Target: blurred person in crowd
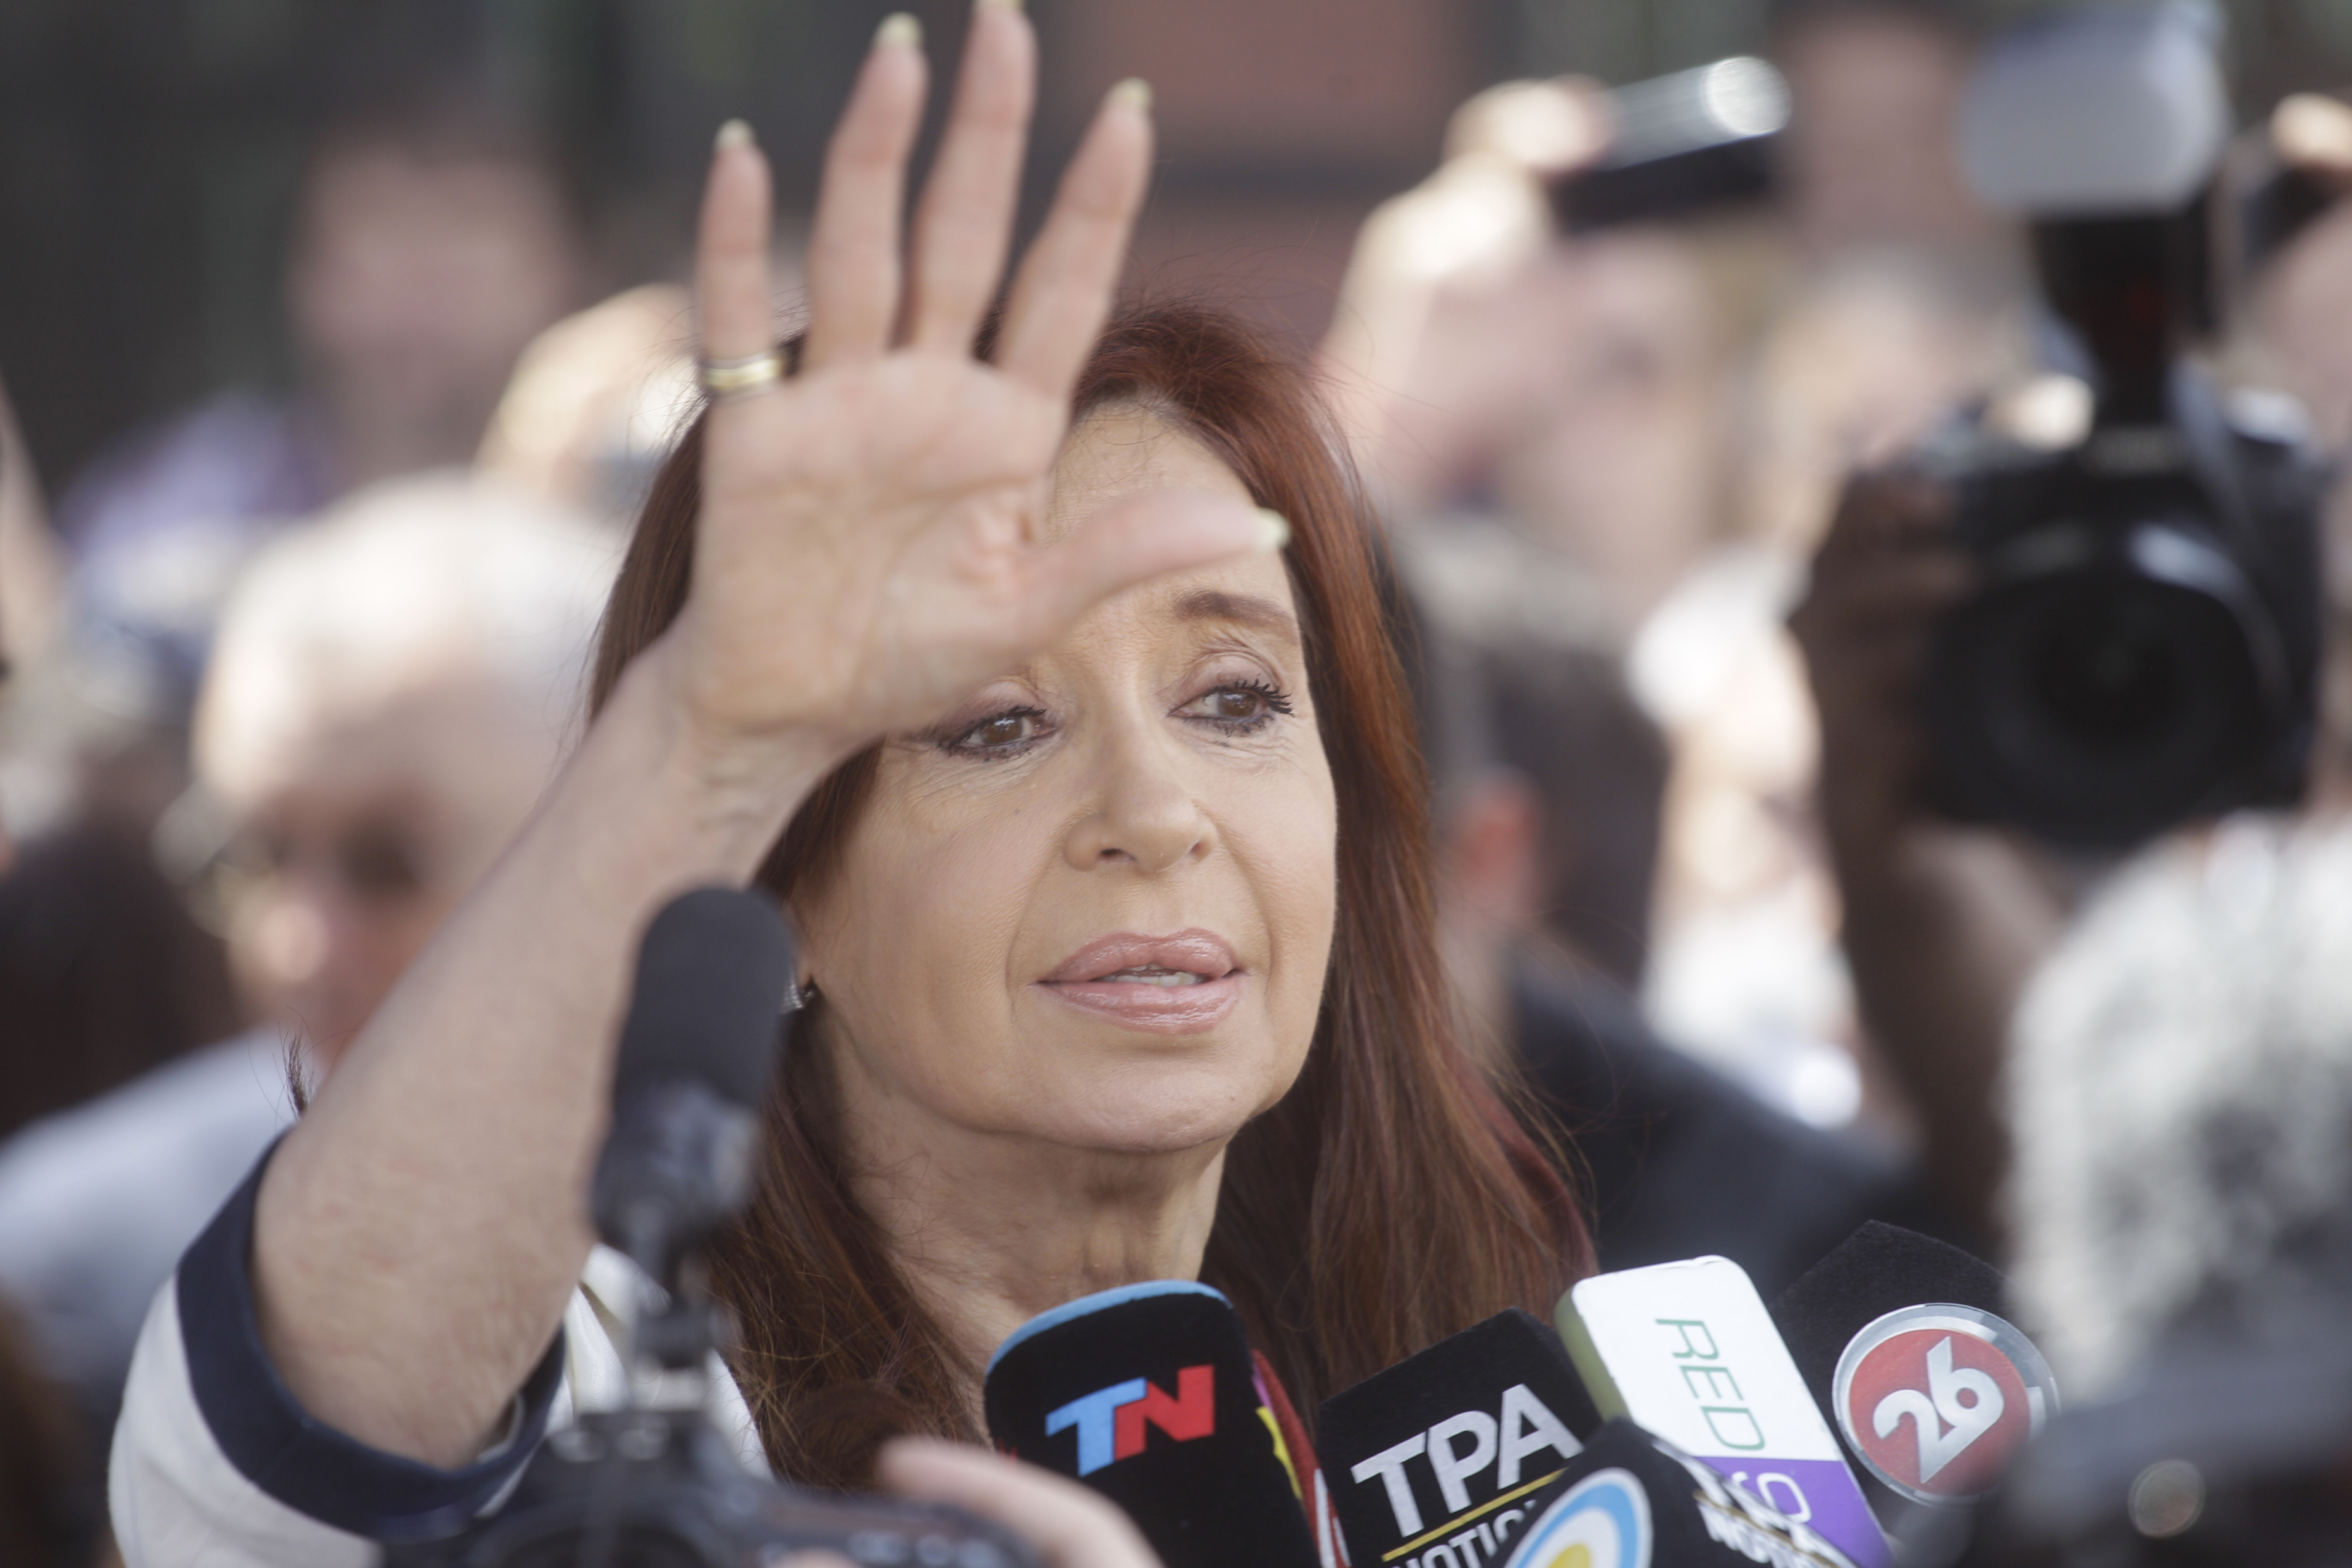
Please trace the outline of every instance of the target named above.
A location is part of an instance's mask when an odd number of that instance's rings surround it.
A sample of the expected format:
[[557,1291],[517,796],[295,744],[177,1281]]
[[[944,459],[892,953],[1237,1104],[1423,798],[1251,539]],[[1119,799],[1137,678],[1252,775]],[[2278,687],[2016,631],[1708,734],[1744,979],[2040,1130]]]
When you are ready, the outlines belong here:
[[[1873,1037],[1918,1110],[1928,1166],[1945,1200],[2015,1252],[2021,1292],[2047,1325],[2063,1372],[2105,1383],[2200,1300],[2242,1298],[2254,1266],[2303,1238],[2324,1241],[2345,1188],[2323,1197],[2303,1184],[2327,1142],[2344,1142],[2340,1121],[2323,1136],[2302,1119],[2334,1116],[2336,919],[2321,910],[2342,892],[2325,878],[2352,778],[2352,513],[2340,489],[2325,521],[2327,648],[2307,800],[2298,816],[2247,816],[2185,828],[2121,865],[2062,860],[2022,835],[1944,819],[1926,802],[1916,683],[1932,626],[1971,585],[1969,566],[1947,538],[1950,497],[1918,479],[1889,471],[1850,484],[1792,625],[1804,647],[1824,738],[1821,810],[1844,908],[1843,941]],[[2347,431],[2327,415],[2343,323],[2326,278],[2343,270],[2352,240],[2340,206],[2312,223],[2255,273],[2212,363],[2223,378],[2285,385],[2311,399],[2325,442],[2339,450]],[[2352,110],[2321,100],[2286,101],[2265,130],[2278,155],[2352,184]]]
[[[1867,1084],[1836,933],[1836,891],[1809,818],[1816,745],[1799,658],[1782,625],[1841,476],[1858,456],[1899,449],[1965,389],[1989,379],[2013,334],[1986,329],[1999,306],[1983,289],[1965,298],[1895,242],[1926,243],[1942,230],[1885,225],[1866,257],[1855,246],[1815,255],[1802,240],[1812,183],[1797,179],[1788,209],[1627,226],[1570,241],[1555,235],[1545,189],[1606,147],[1608,102],[1591,83],[1510,83],[1475,97],[1455,115],[1445,163],[1425,184],[1376,211],[1359,241],[1323,356],[1349,432],[1395,528],[1424,564],[1448,553],[1473,560],[1529,543],[1559,558],[1562,615],[1626,657],[1633,691],[1673,744],[1654,948],[1643,1004],[1668,1033],[1806,1119],[1834,1126],[1864,1112]],[[1864,63],[1916,33],[1953,53],[1948,25],[1899,7],[1836,6],[1787,16],[1786,36],[1826,58],[1853,40]],[[1803,77],[1796,113],[1825,134],[1936,139],[1903,156],[1950,163],[1948,95],[1879,124],[1869,95],[1811,107]],[[1901,1123],[1881,1086],[1869,1118]]]
[[673,284],[651,283],[627,289],[549,326],[524,351],[483,436],[477,468],[623,530],[642,504],[656,467],[696,405],[689,303],[686,291]]
[[0,1135],[117,1086],[187,1050],[234,1031],[240,1017],[219,940],[197,926],[153,863],[144,828],[163,792],[137,749],[94,742],[108,727],[67,690],[53,656],[61,603],[59,564],[36,478],[0,392]]
[[1773,9],[1769,52],[1788,80],[1795,108],[1784,151],[1788,209],[1801,247],[1816,258],[1859,251],[1897,251],[1950,267],[1998,265],[2006,237],[1969,188],[1961,170],[1952,130],[1974,54],[1968,0],[1779,0]]
[[[23,1304],[43,1363],[71,1385],[101,1442],[111,1422],[141,1317],[183,1249],[290,1117],[289,1040],[306,1077],[321,1077],[428,937],[528,816],[556,759],[617,550],[593,528],[487,482],[447,473],[373,486],[299,533],[266,547],[228,605],[196,718],[197,785],[163,823],[165,851],[207,862],[201,894],[221,922],[260,1025],[26,1130],[0,1147],[0,1288]],[[111,984],[133,1000],[170,984],[167,976],[122,972]]]
[[1599,647],[1565,638],[1540,616],[1539,598],[1499,582],[1472,600],[1486,609],[1476,631],[1423,611],[1417,616],[1415,683],[1435,784],[1440,931],[1470,1039],[1521,1074],[1572,1152],[1571,1172],[1594,1216],[1597,1267],[1608,1270],[1715,1253],[1737,1260],[1769,1298],[1869,1218],[1933,1224],[1899,1163],[1859,1137],[1821,1131],[1766,1104],[1747,1089],[1660,1038],[1639,1011],[1669,759],[1664,737],[1628,692],[1618,660]]
[[533,336],[572,305],[582,285],[578,233],[563,185],[544,150],[500,112],[464,90],[436,86],[404,88],[362,102],[320,132],[301,184],[286,295],[298,361],[294,389],[279,396],[232,390],[102,456],[63,498],[58,521],[74,554],[75,610],[83,656],[123,702],[168,725],[184,720],[216,611],[240,564],[263,540],[348,491],[377,479],[471,460],[517,357]]

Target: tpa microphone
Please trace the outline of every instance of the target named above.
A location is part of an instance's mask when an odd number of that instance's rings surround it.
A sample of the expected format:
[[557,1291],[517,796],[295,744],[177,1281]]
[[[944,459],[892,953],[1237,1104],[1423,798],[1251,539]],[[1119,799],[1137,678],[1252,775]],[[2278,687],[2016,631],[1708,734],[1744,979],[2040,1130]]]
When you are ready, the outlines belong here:
[[1769,1314],[1744,1271],[1728,1259],[1710,1257],[1597,1276],[1580,1282],[1562,1299],[1556,1316],[1563,1340],[1602,1415],[1628,1417],[1816,1532],[1863,1568],[1887,1568],[1892,1560],[1886,1539]]
[[1319,1559],[1293,1461],[1236,1313],[1222,1293],[1194,1281],[1153,1281],[1099,1292],[1042,1314],[1009,1336],[991,1360],[982,1394],[990,1437],[1003,1451],[1083,1482],[1124,1508],[1169,1568],[1227,1568],[1236,1563],[1315,1568]]
[[1351,1564],[1365,1568],[1424,1557],[1443,1544],[1474,1563],[1486,1562],[1526,1518],[1524,1500],[1556,1479],[1600,1424],[1599,1415],[1554,1331],[1516,1308],[1465,1330],[1328,1399],[1321,1408],[1316,1442]]
[[1784,1341],[1818,1405],[1862,1468],[1869,1500],[1890,1529],[1914,1513],[1909,1505],[1963,1510],[1993,1489],[2014,1454],[2056,1414],[2059,1394],[2046,1363],[2029,1339],[2006,1320],[2006,1283],[1996,1269],[1955,1247],[1900,1227],[1871,1221],[1783,1292],[1771,1310]]

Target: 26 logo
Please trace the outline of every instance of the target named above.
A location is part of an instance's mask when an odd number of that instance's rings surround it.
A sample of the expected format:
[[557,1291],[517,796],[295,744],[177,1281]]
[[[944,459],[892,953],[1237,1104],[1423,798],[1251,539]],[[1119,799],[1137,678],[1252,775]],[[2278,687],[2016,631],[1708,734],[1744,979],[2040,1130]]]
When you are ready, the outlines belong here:
[[1834,1410],[1842,1434],[1873,1475],[1902,1495],[1926,1503],[1960,1503],[1983,1494],[1998,1481],[2010,1458],[2056,1409],[2056,1387],[2044,1361],[2024,1335],[1996,1315],[1947,1302],[1906,1308],[1877,1319],[1856,1335],[1840,1357],[1833,1381]]

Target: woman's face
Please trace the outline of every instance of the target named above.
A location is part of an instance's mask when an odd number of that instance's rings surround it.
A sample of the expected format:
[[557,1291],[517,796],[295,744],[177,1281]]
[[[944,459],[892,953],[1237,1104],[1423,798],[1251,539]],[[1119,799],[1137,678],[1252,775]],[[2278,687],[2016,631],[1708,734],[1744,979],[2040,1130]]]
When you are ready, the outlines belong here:
[[[886,743],[877,784],[826,888],[799,903],[809,973],[825,999],[825,1040],[857,1117],[888,1116],[919,1140],[950,1128],[1089,1151],[1161,1154],[1218,1143],[1284,1094],[1301,1068],[1318,1013],[1334,921],[1336,809],[1283,563],[1261,554],[1150,584],[1105,602],[1031,665],[975,692],[929,731]],[[1202,445],[1150,416],[1124,405],[1095,414],[1074,432],[1056,470],[1047,531],[1057,535],[1100,507],[1140,490],[1178,487],[1248,498],[1239,479]]]

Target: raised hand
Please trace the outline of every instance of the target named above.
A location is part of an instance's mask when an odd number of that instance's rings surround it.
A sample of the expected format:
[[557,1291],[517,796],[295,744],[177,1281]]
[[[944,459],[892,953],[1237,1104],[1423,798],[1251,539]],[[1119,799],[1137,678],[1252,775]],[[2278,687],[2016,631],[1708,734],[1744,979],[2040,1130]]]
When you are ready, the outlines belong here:
[[[1096,515],[1056,541],[1041,537],[1048,477],[1066,430],[1071,388],[1101,328],[1146,176],[1151,141],[1142,83],[1114,88],[1084,140],[1008,297],[992,363],[976,360],[971,347],[1002,277],[1032,105],[1034,46],[1028,22],[1011,0],[979,0],[950,121],[903,259],[899,220],[907,163],[925,98],[926,67],[913,19],[896,16],[882,26],[828,150],[809,255],[810,320],[801,373],[792,380],[720,399],[709,410],[696,564],[687,609],[663,643],[690,718],[723,745],[814,730],[842,748],[922,721],[1045,645],[1101,597],[1157,574],[1215,561],[1268,542],[1271,524],[1230,500],[1169,491]],[[720,134],[702,217],[697,289],[707,362],[739,360],[771,347],[769,174],[766,163],[740,123]]]

